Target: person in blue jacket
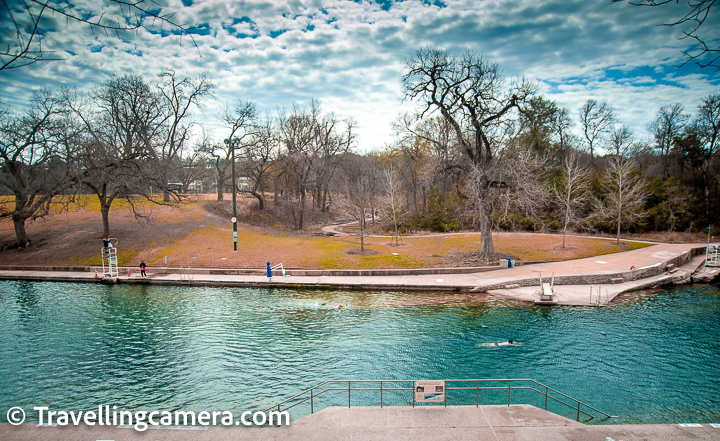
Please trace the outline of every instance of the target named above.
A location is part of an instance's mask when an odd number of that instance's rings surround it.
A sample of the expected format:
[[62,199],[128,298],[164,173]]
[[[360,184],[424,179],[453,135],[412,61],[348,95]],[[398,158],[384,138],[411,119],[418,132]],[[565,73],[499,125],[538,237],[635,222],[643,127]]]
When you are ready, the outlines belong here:
[[270,262],[266,262],[267,268],[267,275],[268,279],[272,279],[272,270],[270,266]]

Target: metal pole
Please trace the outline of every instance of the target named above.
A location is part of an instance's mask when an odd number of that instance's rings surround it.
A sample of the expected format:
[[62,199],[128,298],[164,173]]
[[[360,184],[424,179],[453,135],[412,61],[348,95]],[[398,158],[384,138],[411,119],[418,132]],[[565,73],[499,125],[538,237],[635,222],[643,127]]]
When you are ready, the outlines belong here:
[[383,383],[384,382],[380,381],[380,406],[382,409],[383,405]]
[[511,385],[511,380],[509,380],[508,383],[508,408],[510,405],[510,401]]
[[546,385],[545,387],[545,410],[547,410],[548,391],[548,389]]
[[351,384],[349,380],[348,382],[348,406],[350,409],[351,405]]
[[580,403],[578,400],[577,405],[577,415],[576,420],[579,421],[580,409]]
[[310,391],[311,397],[310,396],[311,410],[311,414],[315,413],[314,412],[314,404],[313,400],[314,396],[313,391],[315,389],[311,389]]
[[476,407],[479,407],[479,381],[477,381],[476,384]]
[[707,265],[708,256],[709,252],[710,239],[711,225],[707,226],[708,238],[706,250],[706,254],[705,265]]
[[231,166],[232,182],[232,191],[233,213],[233,243],[234,251],[238,251],[237,239],[238,241],[237,232],[237,224],[236,201],[236,188],[235,165],[235,140],[231,138],[230,143],[230,147],[232,150],[232,162]]

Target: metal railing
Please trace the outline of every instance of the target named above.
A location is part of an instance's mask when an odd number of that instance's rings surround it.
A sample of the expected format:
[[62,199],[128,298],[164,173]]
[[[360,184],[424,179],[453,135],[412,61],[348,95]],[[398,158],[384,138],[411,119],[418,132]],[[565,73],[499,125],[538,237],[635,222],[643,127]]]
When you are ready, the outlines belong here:
[[[516,390],[529,390],[541,395],[544,399],[544,409],[548,410],[549,399],[565,406],[576,412],[576,420],[580,421],[580,413],[592,419],[596,417],[588,411],[594,412],[606,418],[616,418],[591,406],[532,379],[470,379],[468,380],[446,380],[446,391],[444,405],[447,406],[447,400],[452,391],[475,391],[475,406],[482,405],[480,391],[493,390],[507,390],[507,406],[511,405],[511,391]],[[392,391],[407,391],[412,406],[415,407],[414,389],[415,380],[328,380],[295,395],[265,410],[267,412],[272,410],[287,411],[301,404],[309,402],[310,414],[315,413],[316,401],[321,395],[334,391],[347,392],[347,406],[352,407],[352,391],[379,391],[379,402],[375,402],[382,408],[384,404],[383,394]],[[404,387],[397,385],[410,383],[410,386]],[[362,387],[352,387],[357,383]],[[453,387],[449,384],[459,384]],[[372,384],[376,387],[366,387]]]
[[180,270],[181,285],[186,283],[190,285],[190,281],[194,279],[194,271],[192,268],[188,266],[189,267],[181,267]]

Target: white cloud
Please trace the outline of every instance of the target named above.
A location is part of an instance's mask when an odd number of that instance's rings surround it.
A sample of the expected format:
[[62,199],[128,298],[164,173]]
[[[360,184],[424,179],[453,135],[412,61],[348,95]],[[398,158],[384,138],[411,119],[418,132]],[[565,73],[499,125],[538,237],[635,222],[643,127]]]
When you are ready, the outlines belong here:
[[616,108],[620,118],[640,133],[661,106],[681,101],[688,110],[694,110],[700,98],[718,90],[718,72],[706,70],[672,68],[682,58],[679,50],[686,42],[676,40],[679,31],[655,25],[668,20],[669,11],[658,8],[634,8],[626,4],[609,5],[602,1],[570,0],[501,0],[480,2],[473,0],[445,0],[443,8],[418,0],[409,0],[393,4],[387,11],[379,3],[343,0],[323,1],[252,1],[196,0],[187,8],[178,0],[169,0],[163,11],[176,11],[176,20],[207,32],[193,35],[197,49],[190,38],[145,31],[106,36],[74,23],[60,24],[44,38],[44,47],[63,55],[64,60],[1,73],[0,98],[15,108],[25,103],[33,87],[76,87],[87,90],[104,82],[110,74],[136,73],[151,78],[169,67],[183,76],[209,72],[216,84],[215,97],[206,105],[202,119],[219,140],[225,135],[214,120],[221,103],[252,99],[268,111],[298,101],[320,100],[326,110],[359,121],[359,146],[366,151],[393,142],[391,124],[399,113],[410,110],[410,104],[401,105],[402,93],[401,77],[404,61],[419,48],[429,44],[459,53],[467,49],[479,51],[498,64],[508,77],[525,76],[536,80],[544,93],[575,114],[581,103],[590,98],[606,101]]

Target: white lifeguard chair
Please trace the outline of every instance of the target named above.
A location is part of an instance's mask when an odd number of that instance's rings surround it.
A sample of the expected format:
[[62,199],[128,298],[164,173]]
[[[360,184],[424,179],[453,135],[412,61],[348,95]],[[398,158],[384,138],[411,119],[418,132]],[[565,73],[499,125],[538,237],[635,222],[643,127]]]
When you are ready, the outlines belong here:
[[720,245],[716,244],[708,244],[707,249],[707,255],[706,259],[705,266],[717,267],[720,266]]
[[101,248],[102,263],[103,267],[103,277],[118,278],[119,276],[118,268],[117,263],[116,248],[111,246],[109,247]]

